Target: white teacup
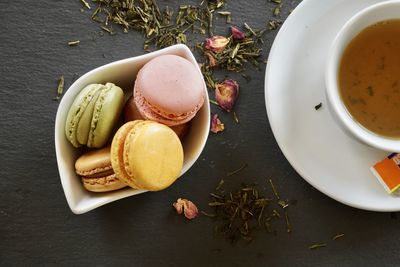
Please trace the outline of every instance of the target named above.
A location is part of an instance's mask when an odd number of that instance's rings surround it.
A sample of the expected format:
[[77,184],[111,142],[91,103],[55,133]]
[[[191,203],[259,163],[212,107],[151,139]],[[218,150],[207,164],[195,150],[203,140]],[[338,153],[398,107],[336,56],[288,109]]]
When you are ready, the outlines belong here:
[[339,89],[338,76],[341,59],[344,51],[353,38],[366,28],[378,22],[393,19],[400,19],[400,0],[394,1],[386,1],[368,7],[359,12],[346,22],[337,35],[333,42],[328,58],[325,76],[327,98],[329,107],[335,119],[344,130],[349,133],[357,139],[375,148],[392,152],[400,152],[400,138],[398,139],[382,136],[374,133],[368,130],[355,121],[346,108],[341,98]]

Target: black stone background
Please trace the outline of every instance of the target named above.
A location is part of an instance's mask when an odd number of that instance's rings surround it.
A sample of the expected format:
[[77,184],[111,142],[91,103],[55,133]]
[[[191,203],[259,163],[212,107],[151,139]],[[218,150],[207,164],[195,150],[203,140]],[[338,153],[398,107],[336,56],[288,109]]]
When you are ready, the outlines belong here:
[[[79,0],[64,1],[58,0],[31,1],[18,0],[14,1],[0,1],[0,123],[0,266],[129,266],[387,266],[398,266],[400,224],[397,214],[368,212],[345,206],[323,195],[303,180],[291,167],[279,149],[271,131],[266,114],[264,100],[264,64],[259,72],[250,66],[247,73],[253,78],[247,83],[241,78],[237,78],[241,84],[240,96],[235,109],[240,119],[240,125],[235,124],[230,114],[225,114],[214,106],[213,111],[219,114],[226,127],[224,132],[210,135],[205,149],[196,164],[170,188],[161,192],[142,194],[109,204],[83,215],[75,215],[70,211],[64,196],[58,173],[54,144],[54,124],[58,102],[54,100],[58,77],[64,73],[67,88],[76,77],[94,68],[112,61],[143,54],[141,34],[131,31],[126,35],[120,31],[114,36],[102,33],[97,24],[90,21],[90,11],[79,11],[83,6]],[[208,210],[209,193],[213,191],[221,177],[245,163],[249,164],[245,170],[225,180],[228,188],[238,188],[242,182],[257,182],[267,195],[273,196],[266,182],[267,177],[273,179],[282,197],[298,201],[288,210],[294,231],[286,234],[283,220],[275,225],[276,235],[258,231],[252,243],[239,242],[233,245],[221,237],[213,234],[214,222],[203,215],[190,222],[175,213],[171,205],[179,197],[190,198],[202,210]],[[259,29],[272,17],[272,9],[276,5],[267,0],[235,1],[227,0],[226,10],[232,11],[234,23],[240,25],[245,22]],[[285,18],[300,0],[283,0],[281,20]],[[266,58],[277,31],[265,35],[263,49]],[[180,4],[199,2],[186,0],[159,0],[162,6],[176,7]],[[226,34],[228,28],[223,17],[218,17],[215,33]],[[315,243],[327,243],[326,247],[311,251],[308,246]],[[82,42],[79,46],[69,47],[66,42],[78,39]],[[341,239],[332,242],[332,237],[340,232],[346,235]]]

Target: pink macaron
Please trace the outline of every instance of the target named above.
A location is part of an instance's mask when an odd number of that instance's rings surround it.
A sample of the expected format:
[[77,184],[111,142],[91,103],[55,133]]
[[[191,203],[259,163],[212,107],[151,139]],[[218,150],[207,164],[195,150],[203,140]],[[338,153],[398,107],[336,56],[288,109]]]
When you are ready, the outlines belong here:
[[191,120],[202,106],[205,98],[205,86],[202,75],[196,67],[189,61],[181,57],[173,55],[164,55],[155,58],[144,65],[139,72],[136,79],[134,87],[134,100],[140,114],[146,119],[159,122],[169,126],[173,126],[183,124]]
[[[135,102],[133,96],[130,96],[126,103],[125,102],[124,110],[123,114],[124,122],[127,122],[137,120],[145,120],[145,118],[139,112]],[[190,122],[189,122],[182,124],[173,126],[169,126],[178,136],[182,141],[184,138],[187,134],[189,130],[190,126]]]

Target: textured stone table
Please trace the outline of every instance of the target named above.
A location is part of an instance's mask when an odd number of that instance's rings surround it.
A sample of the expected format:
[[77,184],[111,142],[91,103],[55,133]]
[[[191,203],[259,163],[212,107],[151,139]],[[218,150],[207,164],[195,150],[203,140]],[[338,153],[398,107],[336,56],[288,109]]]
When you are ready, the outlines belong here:
[[[163,192],[142,194],[109,204],[83,215],[75,215],[70,211],[63,193],[57,169],[54,144],[54,123],[58,102],[54,100],[58,77],[64,73],[67,87],[75,78],[94,68],[112,61],[142,54],[143,37],[139,33],[132,31],[111,36],[100,32],[99,25],[90,21],[90,11],[81,12],[82,4],[77,0],[66,1],[56,0],[34,1],[0,1],[0,78],[0,161],[0,266],[91,266],[330,266],[398,266],[400,223],[397,214],[367,212],[342,205],[320,193],[302,179],[291,167],[276,144],[267,119],[264,101],[264,64],[260,71],[248,67],[251,79],[248,83],[239,77],[242,88],[236,108],[241,124],[235,124],[230,114],[225,114],[212,105],[213,112],[218,112],[226,127],[225,131],[216,135],[211,134],[204,151],[193,168],[171,187]],[[258,231],[252,243],[238,242],[234,246],[221,237],[213,234],[214,222],[203,215],[190,222],[175,212],[170,205],[179,197],[189,198],[206,211],[209,195],[227,172],[236,169],[244,163],[249,165],[243,171],[225,180],[228,187],[237,188],[243,182],[255,182],[266,188],[268,178],[273,179],[282,197],[298,201],[288,210],[293,230],[290,234],[286,233],[284,223],[276,223],[276,235]],[[256,28],[262,27],[269,19],[273,19],[272,10],[276,5],[267,0],[227,0],[226,9],[232,12],[234,23],[240,25],[245,21]],[[277,31],[271,31],[264,36],[263,57],[266,58]],[[300,1],[282,0],[282,21]],[[218,17],[215,33],[225,34],[227,30],[224,17]],[[176,7],[180,4],[196,3],[200,1],[160,1],[165,5]],[[327,243],[326,247],[311,251],[308,246],[315,243]],[[66,42],[78,39],[82,42],[77,47],[69,47]],[[332,237],[339,233],[345,233],[343,238],[332,242]]]

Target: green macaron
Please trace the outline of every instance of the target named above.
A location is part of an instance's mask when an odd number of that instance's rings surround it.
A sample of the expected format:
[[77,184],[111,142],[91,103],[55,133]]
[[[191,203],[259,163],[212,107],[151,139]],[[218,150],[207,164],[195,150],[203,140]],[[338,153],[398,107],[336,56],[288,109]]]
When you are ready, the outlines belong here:
[[66,137],[74,147],[78,147],[82,145],[95,148],[99,148],[105,145],[109,141],[110,135],[122,111],[124,99],[124,94],[121,88],[111,83],[107,83],[106,85],[98,84],[91,84],[82,89],[82,90],[76,97],[68,112],[65,128]]

